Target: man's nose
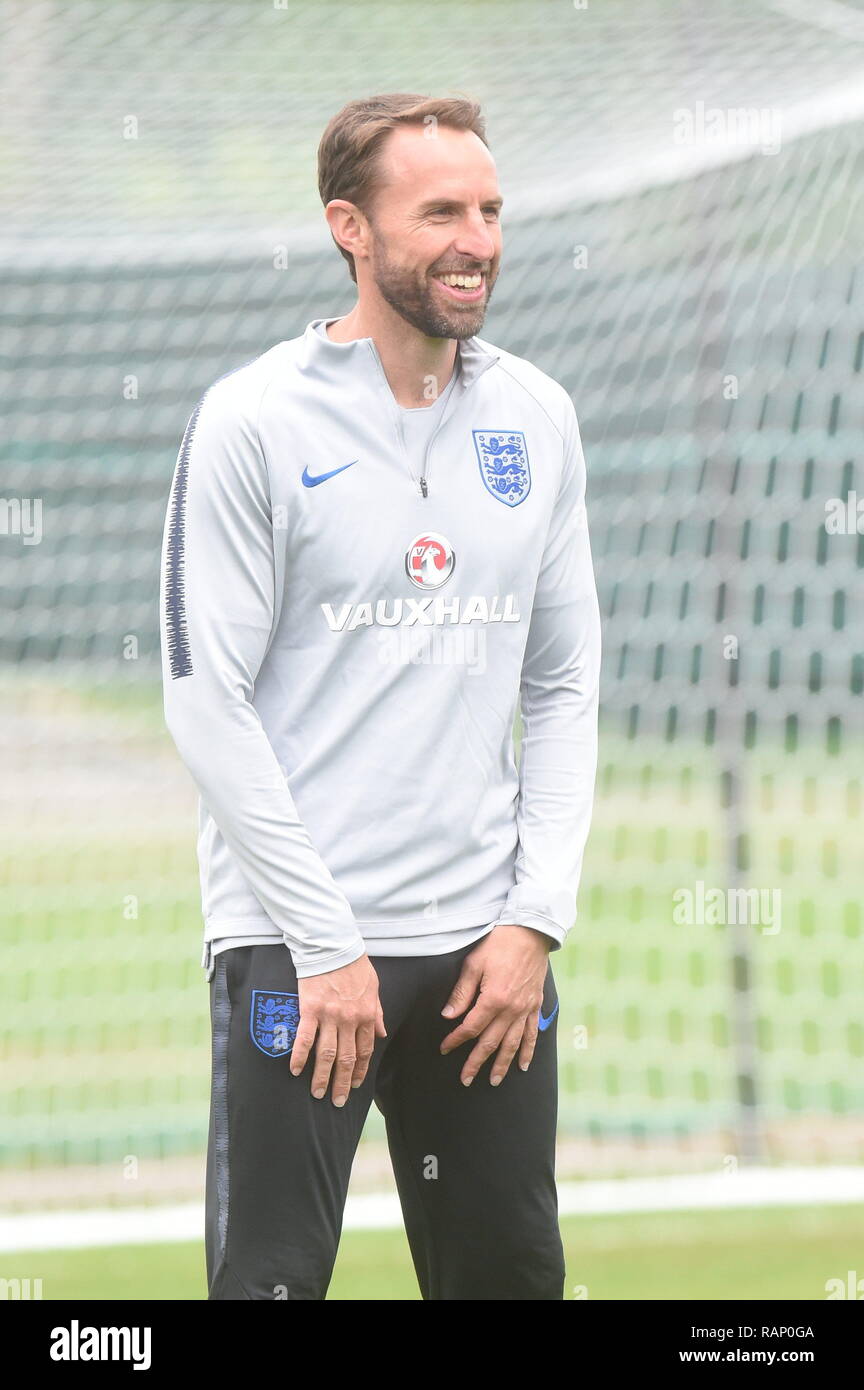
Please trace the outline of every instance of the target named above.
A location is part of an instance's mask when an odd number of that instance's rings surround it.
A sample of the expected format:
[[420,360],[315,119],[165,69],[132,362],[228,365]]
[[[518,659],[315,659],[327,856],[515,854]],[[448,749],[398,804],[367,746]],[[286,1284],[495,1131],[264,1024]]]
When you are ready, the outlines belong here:
[[497,252],[497,243],[481,213],[465,221],[454,244],[454,250],[463,255],[485,264],[491,263]]

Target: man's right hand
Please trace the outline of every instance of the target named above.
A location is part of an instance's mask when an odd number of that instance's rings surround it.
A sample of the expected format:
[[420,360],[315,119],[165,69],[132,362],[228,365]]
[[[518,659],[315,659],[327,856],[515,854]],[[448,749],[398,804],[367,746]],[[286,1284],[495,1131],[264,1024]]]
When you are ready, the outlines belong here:
[[306,1063],[311,1049],[315,1043],[315,1060],[311,1085],[312,1095],[319,1099],[325,1096],[332,1076],[332,1102],[337,1106],[344,1105],[351,1087],[358,1087],[365,1078],[374,1049],[376,1036],[387,1037],[378,991],[378,975],[365,953],[355,961],[336,970],[300,979],[298,983],[300,1019],[292,1050],[290,1066],[292,1074],[299,1075]]

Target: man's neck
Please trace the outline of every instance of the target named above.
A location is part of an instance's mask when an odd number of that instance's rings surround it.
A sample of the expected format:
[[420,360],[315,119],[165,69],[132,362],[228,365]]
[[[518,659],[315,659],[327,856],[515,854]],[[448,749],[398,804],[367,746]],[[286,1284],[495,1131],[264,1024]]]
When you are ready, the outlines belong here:
[[358,303],[350,313],[326,329],[328,337],[335,342],[347,342],[362,338],[371,338],[377,350],[389,385],[398,404],[406,408],[430,407],[443,392],[451,378],[456,363],[457,341],[451,338],[430,338],[421,333],[387,306],[380,314],[361,309]]

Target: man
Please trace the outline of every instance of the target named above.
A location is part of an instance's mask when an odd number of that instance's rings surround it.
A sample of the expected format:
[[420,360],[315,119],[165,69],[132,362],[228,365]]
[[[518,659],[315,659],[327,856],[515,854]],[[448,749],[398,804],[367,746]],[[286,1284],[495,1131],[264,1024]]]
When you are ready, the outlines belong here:
[[[557,990],[549,959],[571,929],[596,774],[599,619],[585,509],[585,468],[574,409],[564,388],[529,363],[477,338],[501,261],[500,192],[479,109],[472,101],[393,94],[350,103],[330,121],[319,146],[319,186],[330,230],[357,286],[357,304],[343,319],[320,320],[212,385],[193,413],[179,453],[163,540],[161,609],[166,723],[200,791],[199,853],[214,1044],[206,1203],[209,1299],[324,1299],[335,1260],[352,1160],[373,1098],[383,1114],[415,1269],[424,1299],[562,1299],[564,1272],[555,1187]],[[520,688],[523,734],[518,772],[511,737]]]

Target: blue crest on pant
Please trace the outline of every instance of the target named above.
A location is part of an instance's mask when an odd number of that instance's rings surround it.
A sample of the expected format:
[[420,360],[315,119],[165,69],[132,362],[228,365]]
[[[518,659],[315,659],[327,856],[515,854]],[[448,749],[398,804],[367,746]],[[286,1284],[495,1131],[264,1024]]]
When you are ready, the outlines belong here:
[[531,477],[525,437],[522,432],[509,430],[487,431],[473,430],[473,434],[481,475],[488,490],[500,501],[511,507],[518,505],[527,497],[531,486]]
[[252,990],[250,1031],[253,1042],[265,1054],[274,1058],[288,1055],[292,1048],[299,1022],[299,995],[269,990]]

